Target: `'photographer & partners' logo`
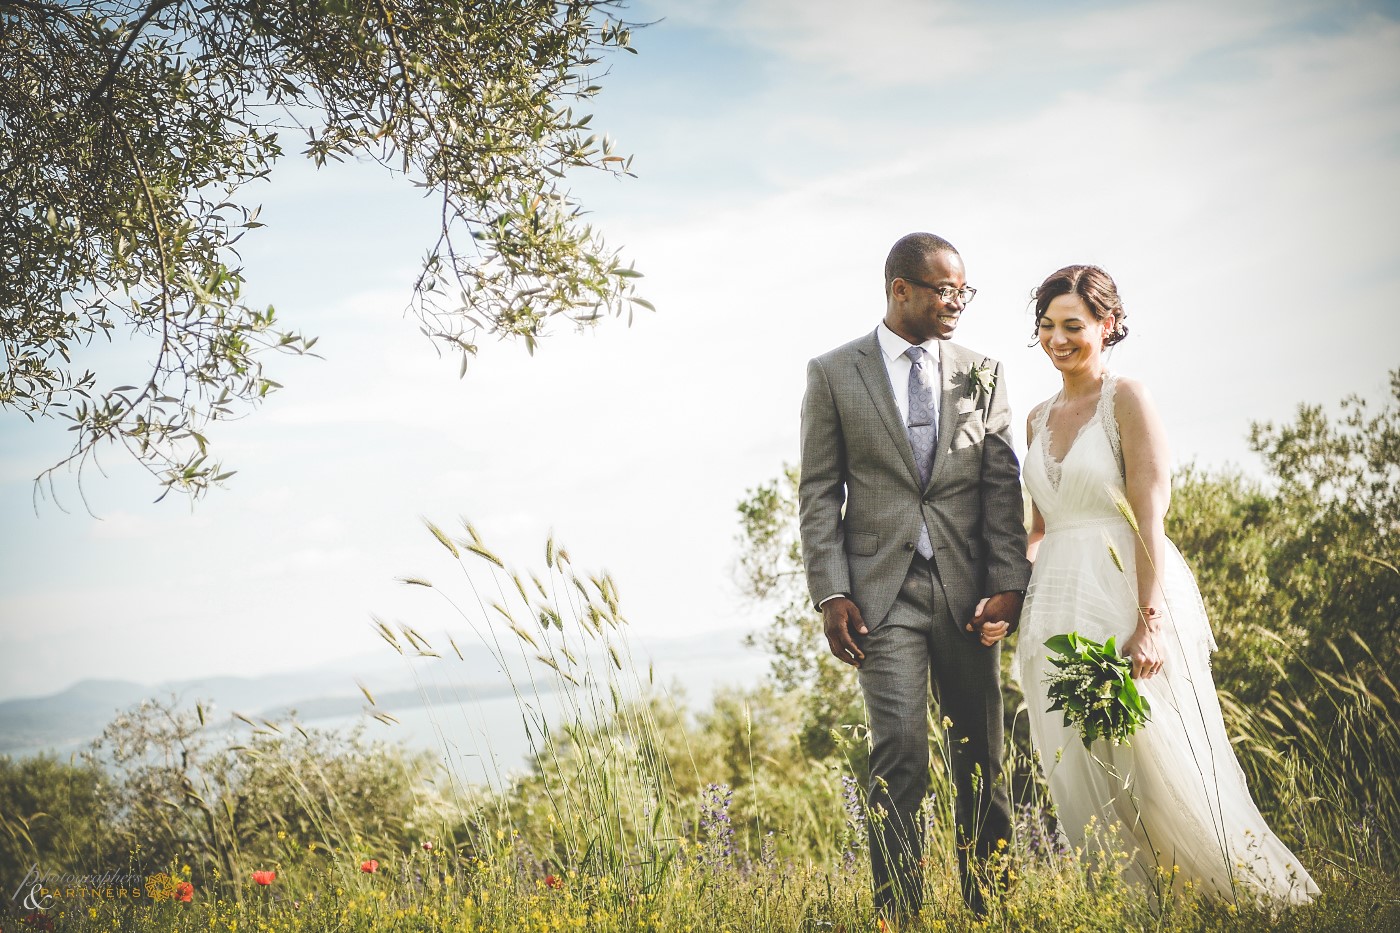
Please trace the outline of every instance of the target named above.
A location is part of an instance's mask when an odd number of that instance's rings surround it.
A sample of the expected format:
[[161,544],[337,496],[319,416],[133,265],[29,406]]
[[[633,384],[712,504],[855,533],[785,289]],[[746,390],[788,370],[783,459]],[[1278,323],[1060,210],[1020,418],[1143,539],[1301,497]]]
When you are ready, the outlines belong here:
[[113,871],[85,874],[45,872],[35,863],[10,897],[12,902],[21,909],[31,911],[45,911],[57,905],[60,901],[85,898],[105,900],[138,901],[190,900],[193,886],[164,872],[149,875],[128,871]]

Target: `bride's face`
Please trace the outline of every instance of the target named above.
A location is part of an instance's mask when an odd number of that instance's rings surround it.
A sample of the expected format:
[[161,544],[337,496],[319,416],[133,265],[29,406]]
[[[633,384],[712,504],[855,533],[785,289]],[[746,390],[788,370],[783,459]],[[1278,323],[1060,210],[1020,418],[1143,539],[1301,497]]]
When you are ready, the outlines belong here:
[[1112,317],[1098,321],[1081,298],[1072,292],[1055,298],[1049,303],[1038,324],[1040,344],[1055,367],[1063,373],[1097,368],[1101,363],[1103,344],[1113,324]]

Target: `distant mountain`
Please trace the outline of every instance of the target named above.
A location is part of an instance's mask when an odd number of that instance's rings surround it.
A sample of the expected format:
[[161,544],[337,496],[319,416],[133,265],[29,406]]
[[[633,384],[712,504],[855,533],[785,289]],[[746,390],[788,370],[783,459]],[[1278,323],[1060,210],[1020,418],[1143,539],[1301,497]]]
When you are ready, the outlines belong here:
[[[456,704],[462,696],[482,701],[513,696],[512,678],[487,652],[465,652],[465,658],[407,660],[382,653],[301,671],[252,677],[218,676],[167,682],[153,686],[115,679],[86,679],[50,696],[0,701],[0,755],[24,757],[46,751],[64,757],[85,749],[117,714],[149,699],[172,700],[185,709],[202,702],[211,721],[220,727],[231,723],[234,712],[256,719],[284,719],[294,711],[299,721],[342,720],[360,715],[369,705],[359,685],[371,691],[377,709],[390,712],[413,710],[439,703]],[[753,681],[761,660],[756,653],[743,650],[738,633],[710,633],[632,645],[633,660],[643,681],[653,672],[659,685],[673,679],[703,696],[716,682]],[[510,673],[517,683],[530,683],[524,655],[512,660]],[[536,674],[534,680],[546,694],[549,680]]]
[[[51,696],[0,701],[0,754],[23,756],[48,750],[64,756],[85,748],[117,714],[147,699],[170,701],[185,709],[202,702],[215,723],[224,723],[234,711],[253,718],[282,719],[294,711],[301,720],[357,714],[368,704],[358,685],[363,682],[383,709],[423,704],[415,683],[415,674],[404,662],[395,667],[372,666],[370,670],[353,664],[254,677],[218,676],[168,682],[153,686],[118,680],[83,680]],[[489,692],[509,688],[507,679],[494,663],[471,665],[484,682],[470,688]],[[459,676],[469,672],[459,668],[452,672]]]
[[80,746],[98,735],[117,711],[139,702],[150,694],[152,688],[132,682],[115,680],[84,680],[57,694],[48,697],[17,699],[0,702],[0,754],[26,754],[46,748],[64,748]]

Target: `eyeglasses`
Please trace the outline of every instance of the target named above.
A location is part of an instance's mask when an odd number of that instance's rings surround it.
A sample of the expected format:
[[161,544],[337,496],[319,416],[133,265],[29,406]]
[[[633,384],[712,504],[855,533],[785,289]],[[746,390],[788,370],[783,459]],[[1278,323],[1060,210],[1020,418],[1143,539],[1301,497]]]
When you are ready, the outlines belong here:
[[942,301],[947,302],[957,297],[964,306],[970,302],[978,291],[974,288],[964,286],[960,289],[953,286],[936,286],[912,277],[902,275],[898,277],[912,284],[937,292]]

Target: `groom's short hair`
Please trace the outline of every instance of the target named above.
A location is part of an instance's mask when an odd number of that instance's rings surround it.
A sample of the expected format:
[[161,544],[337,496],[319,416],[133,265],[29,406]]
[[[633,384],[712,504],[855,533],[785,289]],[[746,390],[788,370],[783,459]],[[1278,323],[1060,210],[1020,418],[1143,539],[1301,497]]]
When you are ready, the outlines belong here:
[[924,266],[930,257],[940,252],[959,253],[948,240],[930,233],[917,232],[908,234],[898,240],[891,249],[887,257],[884,270],[885,294],[889,295],[892,283],[895,278],[918,278],[922,275]]

